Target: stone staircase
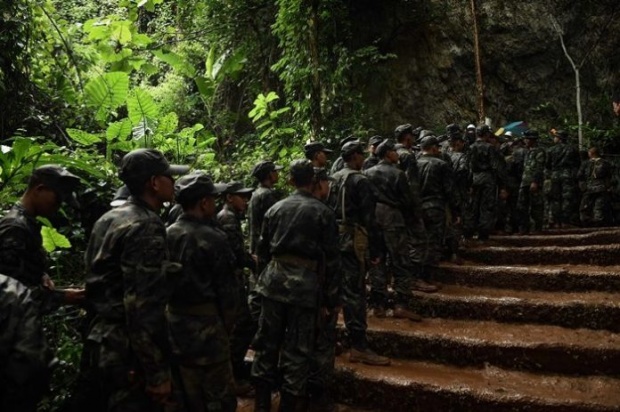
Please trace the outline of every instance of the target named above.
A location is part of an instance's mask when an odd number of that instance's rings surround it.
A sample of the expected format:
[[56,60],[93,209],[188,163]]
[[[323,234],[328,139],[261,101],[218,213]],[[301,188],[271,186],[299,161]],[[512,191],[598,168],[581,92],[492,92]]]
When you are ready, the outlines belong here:
[[337,402],[353,407],[381,411],[620,411],[620,264],[620,244],[620,228],[551,231],[539,236],[497,237],[484,244],[471,244],[464,251],[464,266],[444,265],[437,279],[444,287],[436,294],[417,293],[411,307],[426,318],[422,323],[369,317],[368,340],[377,352],[391,357],[393,361],[390,367],[374,367],[349,363],[346,353],[338,357],[333,388]]

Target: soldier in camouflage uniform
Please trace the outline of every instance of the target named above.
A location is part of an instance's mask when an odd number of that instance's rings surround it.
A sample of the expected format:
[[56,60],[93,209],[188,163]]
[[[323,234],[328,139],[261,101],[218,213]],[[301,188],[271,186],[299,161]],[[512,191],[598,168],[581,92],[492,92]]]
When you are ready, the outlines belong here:
[[101,390],[101,399],[91,399],[92,407],[99,407],[109,411],[158,411],[169,401],[171,393],[170,372],[166,356],[168,347],[164,307],[168,296],[167,277],[180,271],[180,265],[168,261],[165,227],[158,214],[164,203],[174,200],[174,175],[187,172],[188,167],[169,164],[160,152],[150,149],[139,149],[126,154],[122,160],[119,175],[131,192],[131,198],[122,206],[111,210],[102,216],[94,226],[85,255],[86,275],[86,297],[94,316],[85,345],[85,360],[82,365],[94,378],[96,387]]
[[367,325],[366,318],[366,296],[365,278],[367,269],[366,260],[368,252],[370,265],[378,265],[381,260],[382,250],[381,235],[375,219],[376,200],[372,185],[368,178],[360,172],[364,159],[363,145],[358,141],[345,143],[341,149],[341,156],[345,163],[345,167],[332,176],[333,180],[331,184],[328,204],[336,213],[336,218],[339,224],[340,242],[339,248],[341,252],[342,262],[342,302],[345,325],[351,344],[350,361],[378,365],[389,365],[389,359],[376,354],[369,349],[366,334]]
[[561,130],[555,132],[554,137],[554,143],[556,144],[547,151],[546,167],[551,181],[550,196],[550,208],[551,216],[550,227],[556,226],[561,227],[566,224],[575,225],[579,223],[578,211],[579,205],[577,174],[579,170],[581,161],[578,149],[573,145],[566,143],[569,137],[568,132]]
[[543,224],[544,206],[542,193],[544,178],[544,171],[546,159],[546,154],[544,149],[537,146],[539,135],[537,131],[533,130],[529,130],[524,133],[525,144],[528,150],[524,160],[524,165],[523,174],[519,191],[518,207],[519,219],[519,234],[526,234],[530,232],[530,225],[532,220],[534,223],[534,231],[541,232]]
[[20,282],[8,276],[0,275],[0,310],[2,321],[2,332],[0,336],[0,399],[0,409],[4,412],[33,412],[37,411],[37,405],[45,393],[49,379],[49,370],[52,359],[42,328],[39,303],[33,300],[31,290]]
[[322,143],[318,142],[312,142],[304,145],[304,153],[307,159],[311,161],[314,167],[321,168],[325,168],[328,162],[327,156],[334,152],[331,150],[326,148]]
[[605,226],[611,223],[611,209],[610,182],[612,174],[612,167],[608,162],[600,157],[600,153],[598,147],[591,147],[588,151],[589,160],[582,163],[581,167],[578,174],[578,178],[583,192],[580,208],[580,218],[583,225],[588,226]]
[[77,289],[69,289],[61,291],[55,291],[53,282],[47,274],[48,266],[46,253],[43,247],[41,232],[41,224],[35,219],[39,216],[49,218],[57,213],[62,203],[74,201],[73,194],[79,183],[79,178],[58,165],[45,165],[34,170],[29,180],[28,187],[18,203],[0,220],[0,273],[12,277],[31,289],[33,298],[38,304],[42,314],[50,313],[61,305],[80,303],[83,299],[83,290]]
[[[413,216],[414,204],[413,194],[405,173],[397,167],[398,157],[393,140],[386,140],[377,147],[376,156],[381,159],[379,164],[367,170],[365,174],[373,184],[378,192],[377,203],[375,211],[376,219],[383,235],[383,240],[391,263],[390,267],[393,277],[393,288],[396,294],[395,298],[394,317],[420,321],[421,317],[407,309],[411,295],[411,283],[415,267],[409,257],[408,248],[409,241],[407,228],[413,224],[416,217]],[[371,298],[378,306],[379,310],[386,308],[388,301],[387,269],[384,264],[385,260],[381,263],[382,269],[371,273]]]
[[278,197],[274,187],[279,178],[278,171],[283,168],[270,161],[261,161],[255,165],[251,172],[252,176],[256,178],[259,183],[258,187],[254,192],[248,206],[248,221],[250,236],[250,253],[255,254],[261,230],[263,218],[267,210],[278,201]]
[[450,259],[455,263],[462,263],[457,254],[460,240],[462,236],[463,232],[464,221],[467,220],[469,228],[472,226],[471,203],[470,190],[472,182],[467,153],[465,153],[465,141],[462,134],[452,134],[450,140],[450,155],[452,163],[453,175],[453,192],[458,206],[461,212],[463,223],[460,225],[450,225],[449,229],[454,232],[449,241],[448,247],[451,253]]
[[214,220],[216,213],[215,198],[226,189],[226,184],[214,184],[209,176],[201,172],[195,172],[180,178],[175,184],[176,200],[183,208],[183,213],[176,222],[167,229],[167,242],[171,259],[183,265],[182,273],[171,280],[171,294],[166,315],[173,362],[174,404],[169,410],[183,412],[222,411],[234,412],[237,406],[231,362],[229,337],[237,317],[237,311],[239,282],[235,275],[236,259],[225,232],[218,228]]
[[314,180],[314,169],[309,161],[301,160],[291,163],[290,176],[296,190],[293,194],[274,205],[266,214],[257,251],[260,266],[265,268],[259,276],[256,290],[261,296],[261,312],[258,331],[253,346],[255,352],[252,375],[256,382],[255,412],[270,412],[271,391],[281,381],[280,411],[306,410],[308,391],[307,384],[317,332],[317,322],[338,306],[338,297],[330,293],[330,286],[338,276],[339,262],[337,228],[334,214],[326,205],[312,195]]
[[523,168],[525,156],[527,152],[523,145],[523,140],[520,138],[514,140],[510,146],[505,157],[506,163],[506,189],[508,193],[508,197],[506,201],[508,212],[507,225],[506,229],[508,233],[516,233],[519,229],[519,218],[517,206],[519,189],[523,174]]
[[[345,162],[343,161],[342,157],[338,157],[334,162],[330,170],[330,174],[334,174],[339,171],[345,166]],[[358,141],[358,138],[352,135],[351,135],[344,138],[339,141],[339,146],[341,147],[345,144],[349,142],[356,141]]]
[[230,337],[232,367],[237,387],[236,392],[240,394],[252,388],[244,384],[250,376],[245,365],[245,356],[258,326],[251,316],[248,304],[249,280],[243,270],[248,270],[252,272],[256,272],[256,262],[246,248],[241,225],[241,221],[247,208],[247,204],[253,189],[244,187],[241,182],[230,182],[224,192],[225,200],[223,208],[217,215],[218,222],[227,235],[229,243],[234,253],[236,264],[235,275],[238,283],[239,309],[234,328]]
[[[410,245],[409,246],[410,257],[415,267],[422,268],[427,257],[428,237],[423,221],[420,197],[420,184],[416,156],[412,150],[413,144],[422,131],[421,127],[414,129],[409,123],[396,127],[394,134],[398,142],[396,149],[399,159],[398,166],[405,172],[411,188],[414,202],[413,207],[412,214],[415,218],[408,228]],[[436,292],[438,288],[423,278],[428,276],[419,270],[414,275],[412,283],[412,289],[424,292],[431,293]]]
[[364,171],[378,164],[380,160],[376,154],[376,150],[379,145],[384,141],[383,137],[379,136],[380,135],[375,135],[370,138],[368,144],[368,148],[369,156],[365,160],[361,170],[365,170]]
[[[460,211],[453,187],[452,169],[444,161],[439,158],[440,148],[437,138],[432,135],[426,135],[420,144],[422,150],[418,160],[418,166],[420,174],[422,206],[424,222],[429,238],[428,258],[425,263],[429,266],[436,266],[442,260],[444,239],[446,235],[446,210],[450,212],[451,219],[456,224],[460,224]],[[425,271],[430,272],[430,268]]]
[[496,223],[499,163],[498,159],[499,155],[497,150],[487,141],[492,133],[487,125],[483,125],[476,130],[477,138],[475,142],[470,146],[468,154],[469,162],[469,168],[472,174],[472,206],[473,226],[469,227],[464,227],[464,234],[466,238],[471,238],[476,231],[480,240],[487,240]]

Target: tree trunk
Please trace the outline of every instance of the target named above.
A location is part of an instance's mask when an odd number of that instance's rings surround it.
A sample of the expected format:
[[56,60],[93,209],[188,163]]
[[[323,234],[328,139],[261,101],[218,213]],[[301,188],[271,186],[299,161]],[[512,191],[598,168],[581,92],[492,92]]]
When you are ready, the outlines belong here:
[[580,68],[575,68],[574,72],[575,72],[576,96],[576,104],[578,119],[578,140],[579,150],[584,149],[583,140],[583,132],[582,128],[583,122],[581,99],[580,73]]
[[311,15],[309,19],[309,25],[310,29],[309,38],[310,61],[312,70],[312,91],[310,104],[311,106],[311,116],[312,140],[318,140],[322,124],[321,101],[320,60],[319,47],[319,10],[320,0],[311,0]]
[[475,61],[476,67],[477,91],[477,105],[479,122],[483,122],[485,118],[484,95],[484,87],[482,75],[481,60],[479,37],[478,18],[476,0],[471,0],[471,7],[473,24],[474,44]]

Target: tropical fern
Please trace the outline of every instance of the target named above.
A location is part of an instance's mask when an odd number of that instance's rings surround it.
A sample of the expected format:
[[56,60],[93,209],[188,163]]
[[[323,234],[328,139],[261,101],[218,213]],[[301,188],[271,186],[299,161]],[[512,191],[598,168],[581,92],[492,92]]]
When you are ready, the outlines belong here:
[[85,93],[87,101],[90,105],[94,107],[96,114],[96,119],[101,122],[105,122],[108,116],[110,111],[125,103],[129,88],[129,77],[127,73],[121,72],[106,73],[89,81],[85,87]]

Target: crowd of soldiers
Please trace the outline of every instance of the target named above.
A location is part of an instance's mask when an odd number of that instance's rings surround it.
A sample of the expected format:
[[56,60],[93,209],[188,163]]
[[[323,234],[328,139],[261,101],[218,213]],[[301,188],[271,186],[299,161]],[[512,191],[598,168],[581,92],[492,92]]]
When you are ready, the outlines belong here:
[[[0,340],[0,409],[4,411],[34,411],[46,387],[54,359],[42,334],[41,318],[63,305],[80,305],[88,311],[80,375],[68,410],[135,411],[235,411],[239,394],[254,391],[255,412],[270,411],[273,391],[280,392],[280,411],[330,410],[329,381],[339,347],[335,325],[342,313],[349,361],[387,367],[391,360],[370,350],[366,334],[368,313],[419,322],[422,318],[409,308],[413,290],[431,294],[440,288],[432,279],[440,260],[463,264],[457,252],[464,242],[485,241],[495,233],[528,234],[555,227],[610,224],[611,167],[592,146],[585,162],[565,131],[553,132],[554,145],[546,150],[538,146],[539,133],[529,129],[520,137],[494,135],[488,126],[447,126],[445,136],[407,124],[396,127],[393,139],[374,136],[365,144],[353,136],[340,142],[340,152],[328,173],[328,157],[334,152],[318,141],[305,145],[306,158],[292,162],[287,173],[294,192],[281,200],[276,188],[281,167],[268,160],[257,163],[251,172],[259,187],[252,189],[239,182],[215,183],[207,173],[168,163],[162,153],[152,149],[134,150],[123,157],[118,174],[125,185],[110,210],[95,223],[85,254],[85,289],[56,290],[48,269],[37,217],[50,217],[72,199],[80,180],[61,166],[49,165],[35,168],[23,197],[0,221],[0,301],[3,330]],[[248,207],[248,243],[241,225]],[[163,206],[174,201],[175,205],[162,220]],[[253,359],[250,369],[245,360],[251,347]],[[218,212],[216,199],[224,205]]]

